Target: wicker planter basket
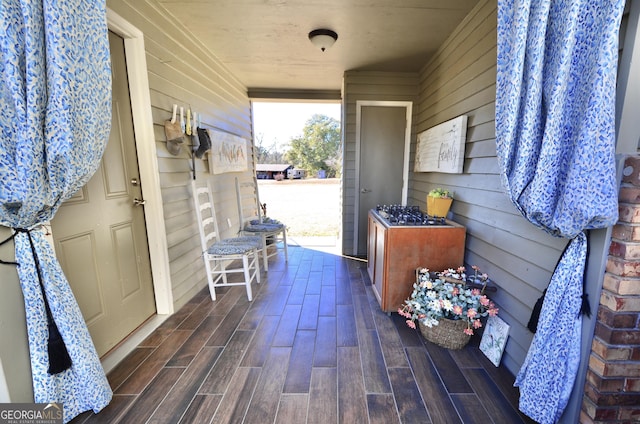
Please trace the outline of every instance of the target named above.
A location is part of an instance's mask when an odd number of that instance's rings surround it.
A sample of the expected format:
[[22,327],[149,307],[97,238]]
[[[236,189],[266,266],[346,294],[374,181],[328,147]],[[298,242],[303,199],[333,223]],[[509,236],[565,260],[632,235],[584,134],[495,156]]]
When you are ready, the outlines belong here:
[[467,327],[467,322],[464,320],[460,320],[440,319],[438,325],[428,327],[421,322],[419,322],[419,328],[423,336],[429,341],[447,349],[460,349],[467,345],[471,337],[463,332]]

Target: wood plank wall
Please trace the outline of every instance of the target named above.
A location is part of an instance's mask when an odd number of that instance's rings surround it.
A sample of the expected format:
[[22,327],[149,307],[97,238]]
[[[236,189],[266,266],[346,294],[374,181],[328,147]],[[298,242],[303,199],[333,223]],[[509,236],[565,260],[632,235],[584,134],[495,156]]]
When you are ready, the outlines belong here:
[[[354,222],[356,187],[356,101],[411,101],[415,103],[418,90],[418,73],[400,73],[357,71],[348,71],[344,73],[343,86],[343,97],[342,101],[343,143],[342,209],[343,227],[342,252],[349,255],[358,253],[353,251],[354,243]],[[412,128],[412,140],[416,139]]]
[[[500,305],[500,316],[511,325],[510,336],[503,359],[509,369],[516,374],[523,361],[533,336],[526,328],[532,306],[548,283],[566,241],[552,238],[523,219],[503,192],[496,155],[495,136],[496,23],[497,13],[495,0],[485,0],[476,6],[420,72],[420,90],[415,120],[416,134],[463,114],[468,116],[468,125],[463,174],[411,173],[409,203],[424,204],[426,195],[431,188],[442,187],[455,191],[455,198],[452,208],[454,220],[467,227],[465,265],[477,265],[492,278],[500,290],[491,297]],[[414,144],[411,161],[413,170]]]
[[[206,284],[200,253],[200,242],[189,188],[192,175],[190,149],[184,146],[179,156],[173,156],[166,150],[163,121],[170,118],[173,104],[185,107],[191,106],[192,110],[200,114],[203,127],[214,128],[240,136],[250,141],[252,137],[251,110],[246,88],[209,52],[199,45],[188,29],[174,24],[168,15],[157,4],[144,0],[107,0],[107,7],[126,19],[144,33],[147,65],[159,170],[175,309],[179,308]],[[253,162],[250,142],[248,146],[250,169],[245,173],[210,174],[207,158],[195,160],[198,180],[212,180],[221,232],[226,236],[236,235],[238,219],[234,180],[236,176],[247,178],[251,175]],[[234,223],[230,229],[226,224],[228,217]]]

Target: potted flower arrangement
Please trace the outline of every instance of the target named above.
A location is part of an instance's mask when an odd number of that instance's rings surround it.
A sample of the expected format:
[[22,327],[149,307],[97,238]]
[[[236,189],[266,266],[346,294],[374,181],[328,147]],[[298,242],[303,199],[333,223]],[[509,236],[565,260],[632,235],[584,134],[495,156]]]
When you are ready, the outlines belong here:
[[437,188],[430,191],[427,196],[427,213],[432,216],[441,217],[446,217],[449,210],[453,201],[453,193],[447,189]]
[[407,319],[406,324],[412,328],[416,328],[416,321],[418,321],[421,333],[428,340],[449,349],[459,349],[465,346],[468,342],[475,329],[482,327],[481,317],[498,315],[498,309],[495,305],[484,293],[490,280],[486,274],[480,273],[479,267],[473,266],[474,274],[468,278],[465,272],[465,268],[449,269],[434,274],[434,279],[428,269],[420,268],[416,270],[416,282],[413,286],[414,290],[410,296],[399,309],[398,313]]

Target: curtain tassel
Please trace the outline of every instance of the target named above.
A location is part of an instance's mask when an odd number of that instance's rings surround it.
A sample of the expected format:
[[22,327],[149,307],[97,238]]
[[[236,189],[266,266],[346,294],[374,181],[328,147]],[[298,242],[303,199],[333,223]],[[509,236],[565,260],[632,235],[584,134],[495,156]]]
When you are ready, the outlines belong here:
[[586,243],[585,264],[583,274],[583,282],[582,286],[583,292],[581,298],[582,298],[582,302],[580,311],[580,315],[584,315],[591,318],[591,311],[587,289],[587,274],[588,264],[590,253],[590,230],[584,231],[586,239]]
[[591,317],[591,310],[589,302],[588,293],[584,292],[582,296],[582,303],[580,311],[581,316],[582,315],[586,315],[587,317]]
[[17,232],[22,232],[27,234],[29,239],[43,299],[47,319],[48,329],[48,341],[47,345],[49,361],[49,366],[48,373],[52,375],[60,373],[72,367],[72,362],[63,339],[52,315],[42,280],[40,265],[30,231],[23,229],[13,229]]
[[49,311],[48,316],[48,348],[49,366],[48,373],[52,375],[60,373],[72,367],[72,362],[63,339]]
[[[588,294],[586,291],[587,281],[586,281],[590,247],[590,230],[584,231],[586,239],[586,253],[585,264],[583,272],[583,279],[582,286],[583,292],[581,296],[582,302],[581,301],[580,315],[586,315],[587,317],[591,317],[591,311]],[[541,296],[535,304],[528,322],[527,327],[532,333],[536,333],[540,314],[546,293],[546,287]],[[570,243],[567,243],[554,269],[558,267],[560,261],[568,248]]]

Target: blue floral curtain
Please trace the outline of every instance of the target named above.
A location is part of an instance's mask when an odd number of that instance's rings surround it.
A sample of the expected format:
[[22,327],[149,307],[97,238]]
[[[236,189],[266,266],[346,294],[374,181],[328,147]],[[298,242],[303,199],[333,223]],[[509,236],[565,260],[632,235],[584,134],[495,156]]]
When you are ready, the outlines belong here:
[[[98,166],[108,138],[111,119],[111,77],[105,1],[93,0],[2,0],[0,7],[0,75],[0,224],[14,229],[15,256],[25,304],[35,402],[60,402],[64,404],[64,422],[68,421],[81,412],[91,409],[98,411],[109,403],[112,393],[78,306],[50,246],[39,227],[53,217],[61,203],[87,182]],[[70,363],[57,370],[53,365],[48,342],[54,330],[58,331]]]
[[520,388],[520,410],[540,423],[554,423],[560,418],[567,404],[575,379],[580,359],[581,309],[583,293],[582,281],[587,249],[585,230],[613,225],[617,220],[617,190],[615,160],[615,102],[619,27],[624,5],[623,0],[498,0],[496,119],[497,150],[503,183],[508,195],[525,218],[551,235],[571,239],[549,283],[536,333],[524,363],[515,381]]

